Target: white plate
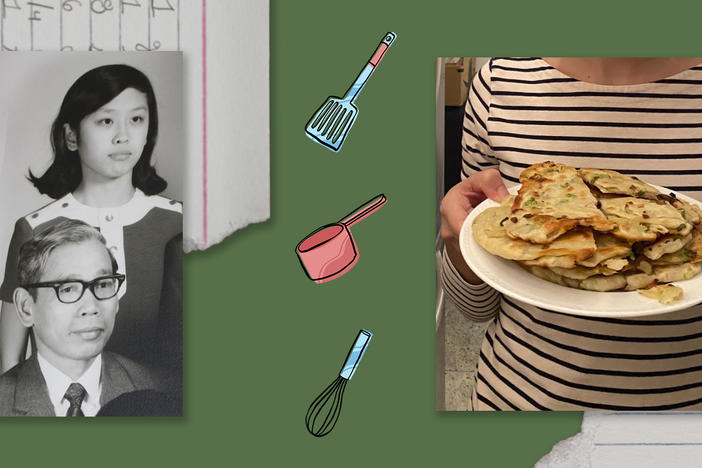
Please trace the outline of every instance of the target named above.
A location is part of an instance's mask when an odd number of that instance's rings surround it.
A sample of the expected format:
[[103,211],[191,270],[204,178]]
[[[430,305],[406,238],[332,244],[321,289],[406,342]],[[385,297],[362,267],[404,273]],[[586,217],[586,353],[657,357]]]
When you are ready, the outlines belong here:
[[[489,198],[473,209],[462,225],[459,241],[462,254],[469,267],[485,282],[507,296],[544,309],[584,316],[617,318],[643,316],[671,312],[691,307],[702,302],[702,272],[690,280],[673,283],[683,289],[683,300],[663,306],[657,300],[644,297],[636,291],[628,292],[601,292],[582,290],[562,286],[542,279],[526,271],[515,261],[507,260],[489,253],[478,244],[473,235],[471,227],[476,216],[488,208],[500,205]],[[702,203],[684,195],[673,192],[678,198],[702,207]],[[519,185],[510,188],[510,193],[516,195]],[[657,187],[663,193],[671,193],[668,189]]]

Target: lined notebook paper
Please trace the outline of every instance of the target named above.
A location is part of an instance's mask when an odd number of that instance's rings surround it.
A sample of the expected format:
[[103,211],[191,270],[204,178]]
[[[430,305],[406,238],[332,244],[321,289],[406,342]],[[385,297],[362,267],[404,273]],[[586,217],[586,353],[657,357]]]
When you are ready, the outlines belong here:
[[560,467],[575,468],[582,467],[623,468],[627,467],[648,468],[702,466],[702,412],[584,412],[581,432],[575,436],[558,443],[551,452],[537,463],[536,467]]
[[186,251],[206,248],[248,224],[265,220],[269,218],[268,2],[264,0],[1,0],[0,45],[3,51],[184,51],[184,67],[186,146],[184,193],[184,247]]

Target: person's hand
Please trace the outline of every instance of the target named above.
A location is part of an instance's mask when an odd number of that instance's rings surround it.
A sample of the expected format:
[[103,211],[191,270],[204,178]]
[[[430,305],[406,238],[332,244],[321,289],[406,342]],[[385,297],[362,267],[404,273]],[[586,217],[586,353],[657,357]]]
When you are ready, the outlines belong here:
[[444,240],[447,252],[452,263],[467,281],[473,283],[481,282],[468,267],[461,255],[459,245],[459,235],[462,224],[472,209],[487,198],[500,202],[509,195],[498,171],[494,169],[488,169],[475,174],[460,182],[450,189],[443,199],[440,206],[441,222],[441,235]]

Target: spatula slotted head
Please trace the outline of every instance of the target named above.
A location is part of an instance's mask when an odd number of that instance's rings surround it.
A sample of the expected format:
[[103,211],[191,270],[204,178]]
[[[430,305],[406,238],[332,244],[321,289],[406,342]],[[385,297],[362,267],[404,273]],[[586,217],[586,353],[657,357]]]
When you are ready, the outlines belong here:
[[354,104],[349,101],[334,97],[330,97],[317,111],[309,121],[306,127],[306,133],[310,138],[334,151],[339,151],[345,140],[349,131],[357,116],[358,110]]

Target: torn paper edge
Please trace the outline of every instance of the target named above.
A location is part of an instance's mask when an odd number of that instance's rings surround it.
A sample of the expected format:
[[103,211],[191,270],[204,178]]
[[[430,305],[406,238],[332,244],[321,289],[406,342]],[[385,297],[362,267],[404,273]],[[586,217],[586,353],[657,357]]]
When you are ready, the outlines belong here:
[[[202,114],[202,128],[188,140],[188,152],[201,157],[189,159],[185,186],[188,198],[198,204],[192,212],[187,205],[184,222],[184,251],[204,250],[250,224],[266,221],[270,216],[269,45],[269,2],[242,0],[223,3],[202,1],[201,37],[191,37],[192,58],[186,82],[191,88],[187,105],[193,114]],[[208,99],[207,90],[221,90],[217,99]],[[214,118],[232,109],[236,110],[228,119]],[[199,47],[201,54],[194,51]],[[233,21],[238,27],[232,28]]]
[[252,224],[255,224],[267,221],[270,217],[266,214],[265,216],[258,217],[236,222],[230,222],[228,229],[216,237],[210,237],[206,242],[202,239],[196,239],[189,237],[184,239],[183,249],[185,253],[193,251],[202,251],[212,246],[220,243],[237,231],[242,229]]
[[591,467],[591,458],[595,448],[594,439],[597,429],[602,422],[602,418],[597,418],[590,412],[584,412],[580,432],[555,444],[551,450],[535,464],[535,468],[587,468]]

